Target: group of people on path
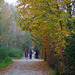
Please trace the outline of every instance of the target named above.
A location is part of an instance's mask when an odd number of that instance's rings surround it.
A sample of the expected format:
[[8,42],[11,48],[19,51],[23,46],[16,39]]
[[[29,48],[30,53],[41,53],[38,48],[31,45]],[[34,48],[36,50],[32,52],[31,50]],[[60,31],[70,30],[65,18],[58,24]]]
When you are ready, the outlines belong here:
[[32,54],[35,53],[35,59],[38,59],[39,55],[38,57],[39,54],[39,51],[37,47],[36,51],[35,49],[33,53],[31,49],[28,51],[27,47],[25,50],[25,58],[28,59],[28,53],[29,55],[29,59],[32,59]]

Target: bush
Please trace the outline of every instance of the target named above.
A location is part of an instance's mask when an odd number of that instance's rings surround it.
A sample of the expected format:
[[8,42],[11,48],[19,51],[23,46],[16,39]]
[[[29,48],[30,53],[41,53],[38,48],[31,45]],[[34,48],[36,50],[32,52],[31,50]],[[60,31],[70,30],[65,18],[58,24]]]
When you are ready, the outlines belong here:
[[3,47],[1,48],[0,49],[0,60],[5,59],[8,55],[8,50],[7,52],[8,48],[4,47]]
[[11,57],[16,57],[14,58],[18,57],[22,57],[23,55],[23,51],[21,49],[15,48],[11,48],[9,51],[9,52],[8,56]]
[[23,51],[20,49],[16,48],[12,48],[8,47],[9,48],[5,47],[1,47],[0,50],[0,70],[1,70],[8,65],[14,62],[10,59],[15,58],[21,58],[23,55]]
[[65,50],[67,54],[68,56],[69,54],[68,60],[69,58],[69,64],[74,66],[75,64],[75,34],[73,32],[69,37],[65,37],[66,42],[70,44],[66,45],[66,49]]
[[75,75],[75,71],[74,73],[75,67],[74,68],[75,64],[75,33],[71,33],[71,35],[67,37],[65,37],[65,39],[68,45],[66,45],[66,50],[65,48],[66,53],[68,56],[68,67],[70,74],[71,75]]
[[10,61],[9,57],[19,58],[23,56],[23,51],[22,50],[17,48],[13,48],[1,47],[0,50],[0,61],[5,60],[6,63],[9,59]]
[[9,61],[13,61],[10,59],[12,58],[6,57],[4,61],[6,62],[4,63],[8,63]]

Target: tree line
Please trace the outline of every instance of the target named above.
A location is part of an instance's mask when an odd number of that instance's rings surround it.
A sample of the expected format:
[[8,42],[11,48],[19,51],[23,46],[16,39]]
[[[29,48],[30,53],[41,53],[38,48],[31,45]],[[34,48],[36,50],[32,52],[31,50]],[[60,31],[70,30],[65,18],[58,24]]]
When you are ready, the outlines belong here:
[[24,57],[24,52],[25,48],[28,48],[34,46],[32,44],[32,40],[31,40],[29,31],[25,32],[20,29],[21,28],[16,26],[19,25],[14,21],[18,19],[17,9],[11,4],[9,6],[9,4],[4,2],[4,0],[0,0],[0,70],[1,70],[5,67],[12,63],[13,63],[11,59],[18,59],[22,57],[23,55]]
[[18,26],[17,28],[17,23],[14,21],[17,20],[18,15],[17,14],[17,10],[12,4],[8,5],[10,4],[3,2],[5,1],[1,1],[0,8],[0,48],[1,46],[12,47],[16,47],[23,48],[24,47],[25,49],[25,45],[28,49],[29,45],[32,46],[32,42],[30,38],[30,33],[28,32],[21,31],[21,30]]

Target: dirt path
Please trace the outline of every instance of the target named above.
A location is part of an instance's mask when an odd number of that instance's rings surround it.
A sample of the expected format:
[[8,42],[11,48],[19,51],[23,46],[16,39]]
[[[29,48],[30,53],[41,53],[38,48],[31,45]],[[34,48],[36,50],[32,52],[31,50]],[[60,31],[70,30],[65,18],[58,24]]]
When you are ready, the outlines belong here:
[[33,59],[28,59],[27,61],[24,57],[18,60],[12,60],[15,62],[4,69],[4,70],[0,72],[0,75],[53,75],[51,74],[50,74],[48,70],[49,66],[48,67],[47,63],[42,60],[38,59],[35,59],[33,56]]

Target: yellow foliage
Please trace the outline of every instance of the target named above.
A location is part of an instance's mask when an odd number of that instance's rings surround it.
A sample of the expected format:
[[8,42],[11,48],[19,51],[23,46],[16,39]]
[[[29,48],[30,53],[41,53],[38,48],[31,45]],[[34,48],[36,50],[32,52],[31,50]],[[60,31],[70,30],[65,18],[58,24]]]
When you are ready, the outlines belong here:
[[[41,40],[41,46],[44,51],[45,47],[47,49],[50,51],[52,51],[51,48],[52,47],[54,47],[54,49],[56,53],[56,55],[61,55],[59,56],[63,55],[64,49],[63,51],[63,46],[65,49],[65,44],[66,44],[64,40],[64,36],[68,36],[70,33],[68,30],[67,26],[66,25],[68,14],[64,12],[64,10],[63,9],[59,10],[57,9],[57,5],[61,5],[60,7],[61,9],[61,6],[65,5],[66,3],[70,2],[70,0],[66,0],[65,2],[65,0],[58,2],[55,0],[18,0],[22,3],[21,4],[17,6],[17,7],[21,9],[18,11],[18,12],[22,18],[20,18],[20,22],[24,21],[23,22],[21,26],[19,25],[22,29],[24,27],[28,28],[24,30],[28,31],[26,30],[28,30],[32,33],[30,34],[37,34],[37,35]],[[34,38],[37,36],[34,36],[33,40],[35,40],[37,44],[40,44],[39,41],[38,41]],[[27,4],[29,5],[25,6],[27,8],[20,8],[22,6],[22,5],[26,5]],[[59,64],[62,66],[62,63]],[[34,41],[33,44],[35,43]]]

